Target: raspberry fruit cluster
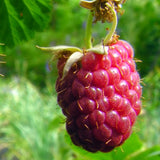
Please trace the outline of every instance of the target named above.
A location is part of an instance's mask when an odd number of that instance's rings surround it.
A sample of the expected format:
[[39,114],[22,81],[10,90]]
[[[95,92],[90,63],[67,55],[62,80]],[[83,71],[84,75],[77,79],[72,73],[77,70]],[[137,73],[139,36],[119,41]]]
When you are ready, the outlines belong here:
[[[121,11],[121,6],[126,0],[96,0],[92,1],[82,0],[80,2],[81,6],[90,10],[90,12],[86,26],[85,46],[84,50],[76,47],[70,46],[40,47],[36,46],[39,48],[46,51],[52,52],[54,58],[58,59],[57,69],[58,67],[58,78],[56,83],[57,99],[58,103],[66,117],[66,129],[71,138],[72,142],[76,145],[82,147],[88,151],[93,152],[101,151],[102,152],[108,152],[112,150],[116,147],[122,145],[132,132],[132,128],[141,110],[141,102],[142,88],[140,84],[140,77],[136,69],[136,65],[134,59],[134,52],[130,44],[125,41],[119,39],[119,35],[114,34],[117,27],[117,13]],[[92,47],[92,39],[91,32],[92,22],[98,22],[97,21],[106,22],[113,22],[109,32],[103,40],[102,43]]]
[[132,127],[136,121],[136,117],[140,114],[141,106],[140,97],[141,99],[142,89],[140,83],[140,77],[136,69],[135,61],[133,60],[134,54],[132,47],[126,41],[118,40],[117,42],[108,46],[107,53],[102,55],[92,51],[85,52],[80,61],[74,62],[69,71],[63,79],[63,70],[67,60],[68,60],[68,55],[63,55],[59,58],[57,67],[59,76],[56,85],[56,89],[58,96],[58,103],[67,119],[66,122],[66,128],[74,144],[82,147],[88,151],[93,152],[99,151],[108,152],[121,145],[130,135],[132,131]]

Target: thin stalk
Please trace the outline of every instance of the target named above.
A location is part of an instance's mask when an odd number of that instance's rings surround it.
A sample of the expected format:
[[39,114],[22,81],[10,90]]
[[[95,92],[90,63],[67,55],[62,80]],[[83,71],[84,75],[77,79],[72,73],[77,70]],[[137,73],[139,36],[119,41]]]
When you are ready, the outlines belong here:
[[93,16],[91,11],[90,11],[87,22],[86,26],[85,37],[85,43],[86,49],[92,48],[92,26]]
[[111,23],[113,23],[111,28],[109,32],[106,36],[104,40],[104,44],[107,44],[112,38],[112,37],[114,34],[116,30],[117,26],[117,20],[118,22],[117,17],[117,16],[116,12],[112,6],[108,3],[106,4],[108,8],[109,6],[109,10],[110,8],[113,13],[113,22]]

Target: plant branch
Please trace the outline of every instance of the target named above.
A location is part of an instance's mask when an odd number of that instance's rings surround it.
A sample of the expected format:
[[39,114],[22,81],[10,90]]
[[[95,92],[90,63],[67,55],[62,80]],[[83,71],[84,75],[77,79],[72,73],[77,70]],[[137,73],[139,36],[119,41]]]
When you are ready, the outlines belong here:
[[85,43],[86,49],[92,48],[92,26],[93,16],[91,11],[90,11],[87,22],[86,26],[85,39]]
[[106,6],[112,11],[113,15],[113,22],[111,23],[113,23],[111,28],[109,32],[106,36],[103,42],[105,43],[103,44],[107,44],[111,39],[112,41],[112,36],[113,36],[116,30],[117,26],[117,15],[115,9],[112,7],[113,6],[108,3],[106,3]]

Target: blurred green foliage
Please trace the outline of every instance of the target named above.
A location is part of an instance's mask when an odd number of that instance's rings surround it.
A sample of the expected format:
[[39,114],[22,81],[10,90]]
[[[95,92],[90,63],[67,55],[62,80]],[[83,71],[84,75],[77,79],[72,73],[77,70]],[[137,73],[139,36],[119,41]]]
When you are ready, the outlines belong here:
[[[160,138],[158,133],[160,133],[160,94],[160,68],[157,67],[149,73],[144,79],[144,88],[143,95],[144,99],[143,100],[144,112],[144,116],[142,116],[143,124],[143,126],[141,126],[142,130],[141,135],[142,133],[141,138],[149,145],[147,146],[151,146],[154,144],[160,144]],[[145,130],[147,127],[147,133],[146,130]]]
[[[41,46],[70,45],[84,48],[84,34],[86,23],[86,19],[88,15],[88,11],[79,6],[79,0],[53,0],[53,4],[50,4],[49,1],[43,1],[51,10],[50,15],[43,13],[43,17],[49,16],[46,21],[38,26],[43,28],[50,18],[51,20],[44,32],[33,34],[40,29],[33,28],[34,33],[30,32],[30,40],[24,42],[23,35],[20,31],[16,37],[22,39],[20,43],[12,48],[6,45],[0,47],[0,53],[4,53],[8,56],[2,58],[8,63],[0,65],[0,73],[4,74],[6,78],[0,78],[0,143],[0,159],[5,160],[11,160],[17,158],[21,160],[39,160],[43,159],[52,160],[60,160],[64,159],[69,160],[134,160],[140,159],[145,160],[160,160],[160,139],[159,135],[160,131],[160,82],[160,9],[159,11],[160,4],[159,0],[147,0],[143,1],[139,0],[128,0],[123,6],[125,13],[119,17],[119,22],[117,31],[121,38],[129,42],[133,45],[135,52],[135,58],[142,60],[142,63],[137,63],[137,67],[143,79],[143,107],[142,112],[137,121],[132,135],[120,149],[120,147],[109,153],[97,153],[93,154],[85,151],[73,145],[65,130],[65,117],[63,117],[61,111],[56,102],[55,86],[57,75],[56,60],[49,67],[48,63],[52,55],[40,51],[34,46],[38,45]],[[112,24],[104,24],[98,23],[93,25],[92,33],[94,45],[101,42],[107,33],[106,28]],[[1,29],[0,36],[8,33],[5,30]],[[0,17],[3,15],[0,10]]]
[[35,31],[42,31],[44,27],[48,25],[50,18],[49,14],[51,10],[51,0],[44,0],[46,1],[40,0],[36,1],[28,0],[22,0],[24,1],[18,0],[14,1],[10,0],[4,1],[6,0],[1,0],[0,3],[1,8],[0,11],[0,17],[1,21],[0,26],[0,40],[8,46],[13,46],[18,44],[23,40],[28,40],[34,36]]

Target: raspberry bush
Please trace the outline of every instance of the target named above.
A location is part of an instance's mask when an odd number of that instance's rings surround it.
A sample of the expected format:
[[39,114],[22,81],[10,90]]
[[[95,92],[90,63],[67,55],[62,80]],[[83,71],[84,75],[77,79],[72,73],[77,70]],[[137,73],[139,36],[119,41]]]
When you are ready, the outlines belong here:
[[[107,0],[102,1],[100,0],[91,2],[85,1],[81,1],[81,6],[91,10],[87,25],[86,34],[86,48],[82,49],[70,46],[61,46],[45,48],[46,47],[37,47],[43,50],[50,51],[55,55],[52,59],[58,59],[57,69],[58,67],[58,77],[56,85],[57,97],[58,104],[62,109],[63,114],[66,116],[66,127],[67,131],[70,136],[73,143],[78,146],[81,146],[88,151],[93,152],[101,151],[102,152],[108,152],[112,150],[116,147],[122,145],[132,132],[132,127],[136,121],[136,117],[140,114],[141,108],[141,99],[142,89],[140,83],[140,77],[136,69],[136,65],[134,59],[134,53],[133,49],[129,43],[123,40],[119,40],[119,36],[115,34],[115,32],[117,25],[117,12],[120,12],[121,5],[125,1]],[[112,22],[113,24],[109,32],[102,42],[103,43],[92,47],[91,34],[90,35],[93,18],[94,16],[94,22],[100,21],[105,22],[105,21]]]

